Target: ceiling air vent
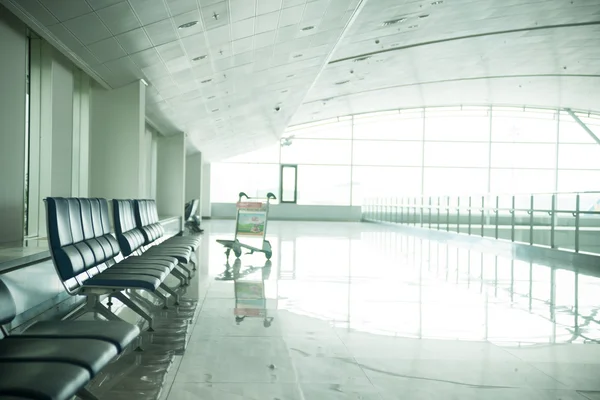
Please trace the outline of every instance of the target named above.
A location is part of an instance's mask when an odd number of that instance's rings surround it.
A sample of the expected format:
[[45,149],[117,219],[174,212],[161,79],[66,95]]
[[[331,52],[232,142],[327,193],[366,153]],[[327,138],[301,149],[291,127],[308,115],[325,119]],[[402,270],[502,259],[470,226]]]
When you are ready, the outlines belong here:
[[404,22],[405,21],[408,19],[404,17],[395,19],[392,20],[384,21],[382,25],[383,26],[389,26]]

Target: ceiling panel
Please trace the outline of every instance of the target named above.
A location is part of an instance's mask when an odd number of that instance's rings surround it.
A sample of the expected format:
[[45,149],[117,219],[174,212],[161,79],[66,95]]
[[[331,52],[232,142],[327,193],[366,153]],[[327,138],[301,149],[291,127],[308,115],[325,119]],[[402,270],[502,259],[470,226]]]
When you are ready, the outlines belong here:
[[110,31],[113,35],[117,35],[140,27],[140,22],[128,2],[121,2],[99,10],[96,12],[104,24]]
[[[205,153],[207,160],[215,160],[277,141],[286,126],[348,114],[400,107],[420,107],[429,105],[499,103],[598,109],[600,102],[600,3],[596,0],[439,0],[136,0],[120,1],[114,0],[25,0],[18,6],[87,64],[82,67],[95,71],[114,88],[141,77],[149,82],[147,114],[164,134],[184,130],[190,143]],[[19,0],[0,0],[15,9]],[[195,25],[179,30],[182,24],[198,21]]]
[[147,36],[146,31],[142,28],[138,28],[117,36],[116,38],[123,48],[128,54],[132,54],[151,48],[152,44]]
[[110,38],[94,43],[88,46],[88,48],[93,55],[102,63],[120,58],[127,55],[126,53],[114,37],[110,37]]
[[59,1],[43,1],[41,2],[60,22],[64,21],[80,16],[87,14],[93,11],[87,2],[79,0],[63,0]]
[[148,25],[169,18],[169,13],[166,7],[164,0],[128,0],[129,3],[133,8],[142,24],[143,25]]

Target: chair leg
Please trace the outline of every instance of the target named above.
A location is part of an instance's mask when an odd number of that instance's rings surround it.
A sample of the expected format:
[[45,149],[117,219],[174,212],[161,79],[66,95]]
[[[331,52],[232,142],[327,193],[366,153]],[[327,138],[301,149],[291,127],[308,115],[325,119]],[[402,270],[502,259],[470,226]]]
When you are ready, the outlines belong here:
[[78,397],[83,400],[98,400],[100,399],[93,394],[86,388],[84,387],[77,392],[77,397]]
[[188,286],[189,284],[188,278],[180,271],[176,269],[174,269],[170,272],[181,281],[181,283],[180,287],[184,286]]
[[179,296],[174,290],[169,287],[163,282],[164,283],[161,283],[159,287],[174,297],[175,301],[174,305],[179,305]]
[[139,303],[142,303],[147,309],[151,309],[157,306],[157,305],[153,303],[149,300],[140,295],[134,290],[129,290],[128,293],[130,297]]
[[101,303],[99,302],[98,301],[94,308],[94,311],[101,315],[105,318],[110,321],[122,321],[122,319],[120,318]]
[[191,279],[193,275],[191,271],[184,265],[181,263],[180,263],[176,266],[179,267],[185,271],[189,277]]
[[78,318],[89,312],[92,312],[88,309],[87,304],[87,298],[86,300],[86,304],[84,304],[78,307],[63,317],[61,320],[73,320]]
[[153,321],[152,317],[143,310],[140,306],[136,304],[128,297],[124,293],[118,292],[112,296],[116,298],[147,321],[149,325],[148,331],[154,331],[153,326]]
[[148,292],[155,296],[162,300],[163,305],[162,309],[168,309],[168,306],[167,297],[163,294],[157,290],[153,292]]

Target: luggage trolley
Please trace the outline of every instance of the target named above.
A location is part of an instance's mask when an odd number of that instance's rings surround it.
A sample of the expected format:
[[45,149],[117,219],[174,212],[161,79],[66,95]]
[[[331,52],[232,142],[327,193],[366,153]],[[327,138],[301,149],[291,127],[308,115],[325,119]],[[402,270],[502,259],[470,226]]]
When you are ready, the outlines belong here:
[[[236,224],[234,240],[217,240],[217,242],[223,245],[226,249],[225,253],[228,258],[232,249],[237,259],[241,256],[243,248],[249,250],[249,254],[256,252],[263,252],[268,260],[272,258],[272,249],[269,241],[265,240],[270,200],[276,199],[275,195],[269,192],[265,198],[251,198],[241,191],[236,206]],[[241,243],[238,239],[241,235],[251,240],[254,237],[255,245]],[[245,201],[241,200],[245,197]]]

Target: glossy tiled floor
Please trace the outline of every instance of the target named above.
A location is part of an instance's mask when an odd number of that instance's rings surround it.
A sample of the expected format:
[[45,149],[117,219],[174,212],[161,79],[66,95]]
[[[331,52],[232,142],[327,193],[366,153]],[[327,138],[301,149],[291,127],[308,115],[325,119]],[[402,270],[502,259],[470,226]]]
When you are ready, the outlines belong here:
[[563,399],[600,399],[600,285],[598,278],[456,248],[399,234],[390,227],[368,224],[274,222],[269,227],[269,238],[275,250],[270,266],[261,255],[243,255],[241,263],[227,265],[223,249],[214,240],[232,237],[233,221],[206,222],[198,274],[180,309],[159,312],[162,323],[152,337],[146,334],[146,350],[142,355],[133,353],[116,363],[132,366],[130,371],[121,374],[121,381],[102,393],[103,398],[219,399],[301,400],[310,399],[462,399]]

